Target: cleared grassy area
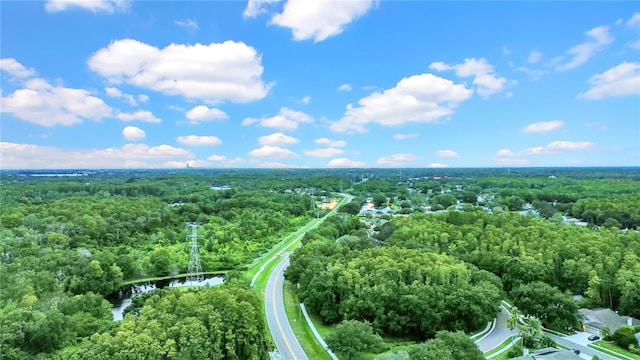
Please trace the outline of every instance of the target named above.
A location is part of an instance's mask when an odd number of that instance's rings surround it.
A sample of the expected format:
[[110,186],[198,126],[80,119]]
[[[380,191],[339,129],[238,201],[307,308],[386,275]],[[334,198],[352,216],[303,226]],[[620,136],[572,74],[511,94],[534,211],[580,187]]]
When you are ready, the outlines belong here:
[[305,352],[310,359],[327,360],[331,360],[331,358],[322,346],[316,339],[312,331],[301,312],[298,299],[292,286],[289,282],[285,282],[284,291],[284,304],[287,316],[290,322],[292,329]]
[[588,347],[596,349],[606,353],[613,356],[619,357],[623,356],[627,358],[640,360],[640,355],[635,354],[630,352],[629,351],[618,346],[614,343],[601,340],[595,342],[588,345]]

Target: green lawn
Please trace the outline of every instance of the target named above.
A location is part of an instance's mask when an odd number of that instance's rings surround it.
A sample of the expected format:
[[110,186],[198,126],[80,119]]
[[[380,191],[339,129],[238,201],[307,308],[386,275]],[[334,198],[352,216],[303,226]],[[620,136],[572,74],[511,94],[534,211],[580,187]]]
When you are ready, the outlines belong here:
[[286,313],[292,328],[297,338],[305,352],[310,359],[326,360],[330,360],[331,358],[323,347],[316,339],[304,317],[301,312],[298,299],[292,286],[289,282],[285,282],[284,293],[284,302]]
[[[602,340],[600,340],[593,343],[589,344],[589,347],[597,349],[614,356],[618,354],[628,357],[628,358],[640,360],[640,355],[635,354],[628,351],[616,345],[615,343]],[[607,350],[601,350],[603,349],[596,348],[596,346],[606,349]]]

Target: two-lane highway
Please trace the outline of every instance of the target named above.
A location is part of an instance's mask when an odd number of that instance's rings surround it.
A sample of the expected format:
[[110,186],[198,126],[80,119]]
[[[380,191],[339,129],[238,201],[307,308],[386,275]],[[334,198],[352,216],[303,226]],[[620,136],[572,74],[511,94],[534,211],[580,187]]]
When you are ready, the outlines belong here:
[[283,254],[284,258],[276,267],[268,280],[265,292],[265,311],[269,328],[277,348],[284,360],[304,360],[308,359],[297,339],[294,334],[286,315],[283,300],[284,276],[284,271],[289,265],[289,256]]

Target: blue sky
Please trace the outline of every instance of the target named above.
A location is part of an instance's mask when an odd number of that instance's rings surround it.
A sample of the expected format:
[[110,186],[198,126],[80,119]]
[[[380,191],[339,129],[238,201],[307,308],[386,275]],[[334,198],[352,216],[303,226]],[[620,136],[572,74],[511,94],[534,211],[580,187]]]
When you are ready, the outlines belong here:
[[54,0],[1,2],[1,76],[0,169],[87,168],[202,168],[440,167],[593,166],[640,166],[640,5],[636,2],[492,2],[264,0],[236,1],[198,1]]

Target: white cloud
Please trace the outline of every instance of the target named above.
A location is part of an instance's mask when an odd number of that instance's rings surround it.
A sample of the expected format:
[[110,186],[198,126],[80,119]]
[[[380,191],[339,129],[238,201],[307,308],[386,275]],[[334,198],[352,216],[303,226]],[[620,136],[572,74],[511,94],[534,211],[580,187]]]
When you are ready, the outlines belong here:
[[348,159],[349,158],[338,158],[330,161],[327,165],[327,167],[332,168],[360,168],[367,167],[367,164],[365,162],[361,162]]
[[427,166],[429,168],[448,168],[449,166],[449,165],[441,163],[432,163]]
[[203,160],[189,160],[185,161],[168,161],[162,164],[162,168],[191,168],[206,167],[210,167],[211,163],[207,161]]
[[192,19],[185,19],[183,20],[175,20],[174,23],[178,26],[185,28],[192,31],[195,31],[200,30],[196,21]]
[[527,63],[534,64],[536,63],[542,58],[543,54],[543,53],[538,51],[532,51],[527,60],[529,62]]
[[343,147],[347,145],[346,141],[342,140],[333,140],[326,138],[319,138],[314,140],[315,144],[325,145],[329,147]]
[[131,2],[130,0],[47,0],[45,7],[46,11],[51,13],[55,12],[64,11],[73,8],[78,8],[88,10],[94,12],[94,13],[103,12],[110,14],[116,12],[125,12],[130,8]]
[[311,102],[311,98],[308,94],[307,96],[305,96],[299,101],[304,104],[309,104],[310,100]]
[[289,149],[282,148],[277,146],[263,146],[260,148],[250,151],[249,155],[253,157],[267,158],[280,159],[291,158],[295,158],[299,156]]
[[515,69],[518,71],[520,71],[525,73],[530,76],[533,80],[537,80],[539,79],[549,71],[541,70],[536,70],[528,68],[528,67],[521,66]]
[[599,26],[590,30],[585,33],[592,40],[576,45],[565,52],[573,57],[569,61],[559,65],[555,69],[559,71],[573,69],[578,67],[586,62],[597,52],[601,50],[615,39],[610,35],[608,26]]
[[305,155],[313,157],[321,157],[319,158],[328,157],[333,157],[344,153],[345,152],[341,149],[333,148],[334,147],[331,147],[327,148],[321,148],[310,150],[305,150],[304,153]]
[[179,95],[189,98],[215,103],[226,101],[247,102],[265,97],[271,85],[265,85],[261,79],[263,68],[261,64],[261,55],[253,48],[241,42],[228,41],[206,45],[198,43],[194,45],[172,44],[162,49],[131,39],[113,41],[108,47],[99,50],[91,56],[88,62],[89,68],[107,78],[114,84],[124,82],[135,86],[160,92],[169,95]]
[[178,142],[184,145],[191,146],[214,146],[221,145],[222,141],[218,137],[214,136],[205,136],[190,135],[186,136],[179,136],[177,139]]
[[281,130],[293,130],[297,129],[300,123],[313,123],[314,119],[310,116],[300,111],[296,111],[285,107],[281,107],[279,114],[269,118],[247,118],[242,121],[242,126],[248,126],[257,123],[264,127],[275,128]]
[[146,135],[145,131],[137,127],[132,126],[128,126],[123,129],[122,133],[125,138],[125,139],[134,141],[146,139]]
[[455,70],[457,76],[464,77],[474,76],[473,84],[477,86],[477,93],[486,97],[501,91],[505,88],[507,81],[504,77],[498,77],[495,73],[494,67],[483,58],[478,59],[472,58],[466,58],[463,64],[448,65],[442,62],[435,62],[430,65],[430,68],[438,71],[451,70]]
[[593,149],[597,146],[592,142],[578,141],[554,141],[545,146],[532,147],[516,152],[512,151],[509,149],[501,149],[496,154],[497,157],[518,157],[527,156],[550,155],[558,155],[567,152],[589,150]]
[[281,169],[290,168],[297,168],[297,166],[293,165],[280,163],[276,162],[264,162],[258,164],[258,167],[263,168],[272,168],[270,169],[277,168]]
[[187,111],[185,115],[187,119],[189,119],[191,124],[196,124],[203,121],[223,120],[228,118],[228,115],[224,112],[216,108],[210,108],[204,105],[199,105]]
[[118,98],[122,98],[126,100],[130,105],[134,106],[138,105],[133,95],[122,93],[118,88],[114,87],[106,87],[105,90],[105,94],[110,97]]
[[629,20],[627,20],[626,25],[631,28],[635,28],[639,26],[640,26],[640,12],[637,12],[633,14]]
[[149,96],[148,96],[144,94],[139,94],[138,97],[138,101],[143,102],[145,102],[149,100]]
[[461,156],[456,152],[452,150],[438,150],[440,151],[436,151],[435,154],[437,157],[444,158],[457,158]]
[[144,144],[127,144],[119,148],[76,150],[70,150],[38,145],[0,142],[0,168],[7,169],[20,169],[31,168],[41,169],[116,168],[152,168],[163,167],[163,162],[169,160],[179,160],[190,159],[194,157],[192,153],[186,150],[168,145],[151,146]]
[[379,158],[376,162],[376,164],[381,166],[388,167],[397,167],[404,166],[410,163],[419,159],[419,157],[409,153],[405,154],[399,153],[401,154],[396,154],[384,157]]
[[240,157],[236,157],[232,159],[228,158],[224,155],[215,155],[215,154],[208,157],[207,160],[218,162],[219,162],[225,167],[237,167],[238,164],[246,163],[247,161],[244,159]]
[[265,146],[273,146],[288,145],[295,144],[299,142],[299,140],[293,137],[284,134],[280,132],[274,133],[266,136],[262,136],[258,138],[258,144]]
[[610,97],[630,95],[636,95],[640,94],[640,62],[629,63],[624,62],[600,74],[593,75],[589,80],[592,87],[585,92],[578,95],[578,98],[582,98],[592,100],[597,100]]
[[350,84],[346,83],[341,85],[338,88],[339,91],[350,91],[352,90],[352,86]]
[[352,130],[359,132],[366,132],[365,126],[370,123],[386,126],[400,125],[411,122],[423,123],[434,122],[443,117],[452,114],[454,109],[457,104],[468,99],[473,93],[462,84],[455,84],[451,81],[431,74],[421,74],[402,79],[394,88],[388,89],[383,92],[376,92],[359,100],[359,107],[354,107],[349,104],[343,118],[331,124],[330,131],[341,132]]
[[283,0],[249,0],[246,8],[242,15],[247,18],[255,17],[264,12],[265,14],[267,5],[278,2]]
[[27,78],[33,76],[36,72],[31,68],[27,68],[13,58],[5,58],[0,60],[0,70],[4,71],[10,75],[14,78]]
[[533,123],[526,126],[521,130],[526,133],[547,132],[551,131],[556,130],[563,126],[564,122],[560,120],[553,120],[555,121],[541,122]]
[[85,119],[97,120],[112,116],[112,109],[104,103],[102,99],[94,96],[88,91],[84,89],[67,88],[59,85],[53,86],[43,79],[36,78],[26,81],[23,89],[16,90],[11,94],[0,99],[0,111],[11,114],[16,118],[44,126],[54,126],[58,124],[67,126],[80,123]]
[[396,134],[392,137],[396,140],[404,140],[412,138],[416,138],[420,136],[419,135],[418,133],[412,133],[408,134]]
[[145,122],[158,123],[162,122],[162,120],[155,117],[150,111],[144,110],[138,110],[131,113],[119,113],[115,116],[119,119],[123,121],[133,121],[137,120]]
[[314,39],[314,42],[318,42],[341,33],[347,25],[357,18],[365,14],[373,5],[373,0],[344,1],[308,0],[288,0],[285,4],[282,13],[273,16],[270,23],[291,29],[293,34],[294,39],[298,41],[303,40]]

